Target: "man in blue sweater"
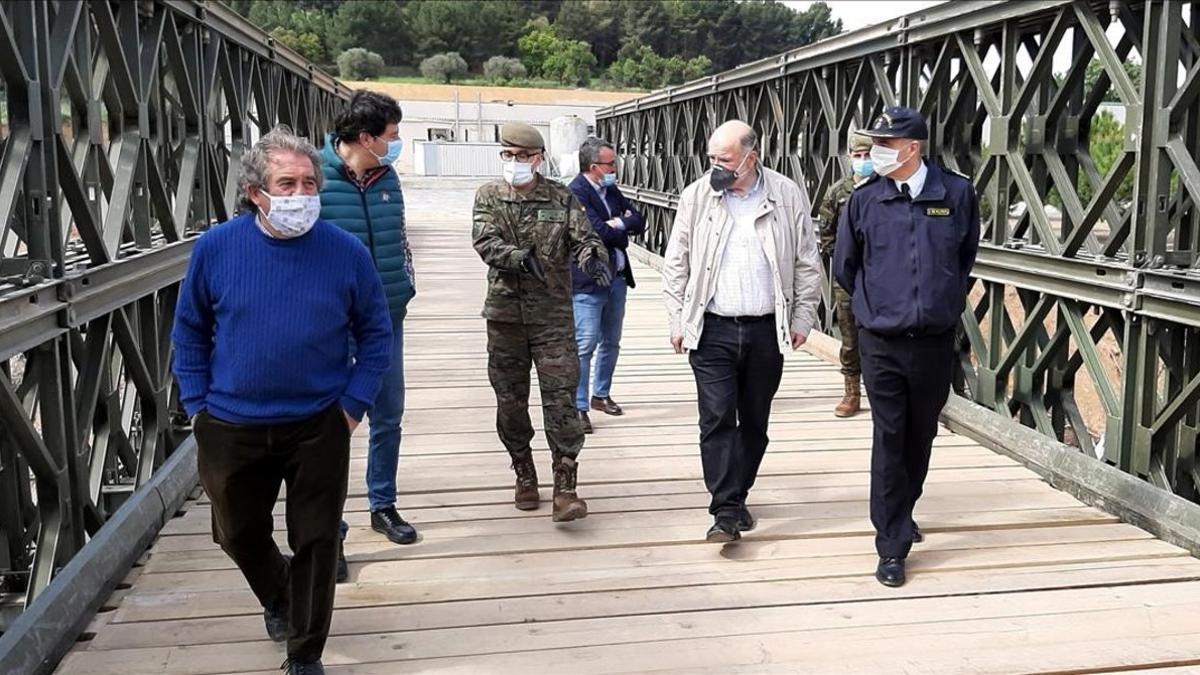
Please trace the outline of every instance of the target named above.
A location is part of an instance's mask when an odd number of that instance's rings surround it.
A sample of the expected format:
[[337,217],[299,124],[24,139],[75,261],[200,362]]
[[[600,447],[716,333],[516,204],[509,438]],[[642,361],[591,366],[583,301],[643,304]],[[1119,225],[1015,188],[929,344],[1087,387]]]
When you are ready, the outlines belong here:
[[[322,154],[322,171],[325,183],[321,191],[321,217],[355,236],[367,247],[384,287],[393,327],[392,364],[384,376],[382,388],[374,406],[369,411],[369,437],[366,484],[371,527],[396,544],[411,544],[418,539],[417,531],[399,515],[395,507],[397,487],[396,483],[405,397],[403,346],[403,323],[408,304],[415,292],[412,257],[405,225],[405,207],[397,173],[391,164],[400,156],[398,125],[403,113],[394,98],[376,92],[360,90],[353,94],[343,112],[335,119],[333,133],[326,138]],[[348,570],[343,553],[339,553],[338,582],[348,579]],[[342,539],[349,529],[343,520]]]
[[[287,673],[318,675],[324,672],[320,659],[328,635],[334,599],[339,523],[346,495],[351,433],[374,401],[391,358],[391,330],[384,290],[367,249],[354,237],[318,217],[321,178],[317,150],[283,126],[263,136],[244,157],[239,186],[243,214],[213,228],[196,242],[179,296],[173,333],[174,369],[183,407],[193,420],[201,482],[212,503],[213,538],[236,563],[264,609],[267,632],[274,641],[287,641]],[[284,557],[272,538],[274,506],[282,483],[286,483],[287,531],[293,558]],[[351,340],[358,346],[353,364],[349,352]]]

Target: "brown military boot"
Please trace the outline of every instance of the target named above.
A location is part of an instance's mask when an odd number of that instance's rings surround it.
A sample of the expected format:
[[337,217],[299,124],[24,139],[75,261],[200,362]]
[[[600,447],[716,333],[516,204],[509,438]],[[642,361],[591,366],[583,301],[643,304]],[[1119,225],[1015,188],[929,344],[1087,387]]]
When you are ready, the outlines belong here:
[[515,507],[519,510],[535,510],[539,508],[540,502],[540,495],[538,489],[538,479],[532,451],[528,447],[521,456],[514,454],[512,467],[516,473],[515,492],[514,497]]
[[854,416],[860,411],[861,403],[861,394],[859,377],[845,376],[845,391],[843,399],[839,402],[835,409],[834,413],[836,417],[843,418]]
[[554,466],[553,522],[560,522],[571,521],[585,518],[588,513],[587,503],[576,495],[577,465],[575,460],[568,458],[560,458]]

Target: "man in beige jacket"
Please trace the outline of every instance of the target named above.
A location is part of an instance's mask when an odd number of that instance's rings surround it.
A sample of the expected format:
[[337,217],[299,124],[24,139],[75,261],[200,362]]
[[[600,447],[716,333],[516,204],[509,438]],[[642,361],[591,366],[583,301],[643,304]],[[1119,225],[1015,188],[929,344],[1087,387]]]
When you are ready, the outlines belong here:
[[745,123],[733,119],[719,126],[707,142],[711,171],[682,191],[663,267],[664,293],[669,316],[671,341],[676,353],[687,353],[697,382],[701,454],[705,483],[712,497],[709,510],[715,520],[706,537],[709,542],[733,542],[756,524],[745,504],[768,443],[767,430],[771,405],[781,379],[784,352],[802,347],[815,322],[820,294],[820,265],[809,199],[804,187],[760,164],[755,131]]

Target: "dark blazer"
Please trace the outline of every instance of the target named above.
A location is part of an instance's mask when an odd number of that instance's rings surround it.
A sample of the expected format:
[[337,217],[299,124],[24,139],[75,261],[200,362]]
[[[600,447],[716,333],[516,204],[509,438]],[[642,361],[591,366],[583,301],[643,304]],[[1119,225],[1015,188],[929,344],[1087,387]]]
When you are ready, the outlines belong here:
[[977,197],[970,179],[926,160],[928,172],[922,191],[913,200],[897,189],[894,180],[876,175],[858,186],[841,212],[832,267],[838,283],[852,295],[852,311],[859,326],[884,335],[916,335],[939,334],[955,329],[963,312],[980,239],[980,219]]
[[[616,259],[614,250],[627,251],[630,237],[643,233],[645,229],[645,218],[620,191],[616,186],[609,187],[603,200],[584,174],[580,172],[568,186],[586,214],[594,230],[608,249],[610,264],[615,272]],[[600,290],[593,280],[572,262],[573,293],[591,293]],[[623,274],[628,286],[635,287],[631,265],[627,259]],[[625,225],[624,230],[611,227],[606,222],[614,217],[619,217]]]

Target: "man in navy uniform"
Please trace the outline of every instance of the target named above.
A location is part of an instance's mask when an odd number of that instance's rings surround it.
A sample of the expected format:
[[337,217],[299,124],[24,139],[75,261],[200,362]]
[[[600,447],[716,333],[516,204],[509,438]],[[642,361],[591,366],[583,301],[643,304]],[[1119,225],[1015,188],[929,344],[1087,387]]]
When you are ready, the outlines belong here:
[[838,283],[852,295],[852,309],[860,328],[859,341],[863,375],[872,411],[874,429],[871,468],[870,509],[879,561],[875,577],[886,586],[902,586],[905,581],[905,561],[913,543],[923,538],[912,516],[928,470],[932,442],[937,433],[938,417],[949,393],[954,361],[954,334],[964,308],[980,234],[978,201],[970,179],[923,159],[923,142],[929,138],[926,122],[915,109],[889,106],[865,134],[873,138],[871,155],[876,175],[858,186],[840,215],[833,270]]

